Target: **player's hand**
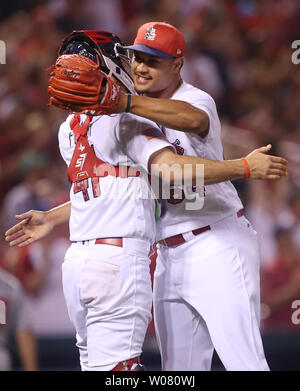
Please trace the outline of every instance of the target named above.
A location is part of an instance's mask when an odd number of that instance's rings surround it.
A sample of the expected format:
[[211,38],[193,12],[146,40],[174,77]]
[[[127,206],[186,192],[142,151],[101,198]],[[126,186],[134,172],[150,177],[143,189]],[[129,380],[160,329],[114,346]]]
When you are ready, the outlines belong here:
[[250,178],[255,179],[279,179],[287,175],[287,160],[281,157],[274,156],[266,154],[270,151],[272,147],[270,143],[269,145],[256,149],[246,156],[250,171]]
[[5,236],[5,240],[12,246],[24,247],[44,237],[51,232],[54,226],[47,218],[47,212],[43,212],[34,210],[32,210],[25,213],[15,216],[15,218],[21,221],[6,231]]

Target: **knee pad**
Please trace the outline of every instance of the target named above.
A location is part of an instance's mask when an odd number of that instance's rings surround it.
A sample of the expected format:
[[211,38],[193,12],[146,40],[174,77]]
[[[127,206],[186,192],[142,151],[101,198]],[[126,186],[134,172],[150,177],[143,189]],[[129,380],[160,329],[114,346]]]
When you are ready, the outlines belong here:
[[117,364],[112,370],[113,371],[144,371],[146,370],[144,366],[140,363],[140,357],[137,357],[135,358],[123,361]]

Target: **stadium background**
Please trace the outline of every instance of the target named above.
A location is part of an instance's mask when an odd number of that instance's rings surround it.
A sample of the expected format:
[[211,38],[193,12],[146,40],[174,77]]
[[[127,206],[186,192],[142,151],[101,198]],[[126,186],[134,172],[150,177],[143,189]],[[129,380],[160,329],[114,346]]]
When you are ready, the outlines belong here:
[[[289,177],[278,182],[262,181],[258,182],[238,181],[234,182],[244,203],[247,217],[252,221],[260,237],[262,263],[262,332],[267,358],[273,370],[300,370],[300,315],[295,316],[300,303],[300,66],[292,62],[292,42],[300,38],[300,3],[296,0],[164,0],[157,1],[140,0],[11,0],[0,5],[0,39],[6,44],[6,63],[0,65],[0,181],[1,234],[0,245],[0,264],[19,278],[25,290],[39,350],[39,369],[79,369],[72,328],[67,318],[61,287],[60,267],[68,241],[68,227],[61,227],[45,240],[25,249],[9,248],[4,239],[4,231],[15,223],[14,214],[31,209],[46,210],[67,200],[69,187],[65,176],[66,168],[59,154],[57,139],[58,127],[65,115],[57,109],[48,106],[46,69],[55,61],[60,40],[73,29],[101,29],[116,32],[126,44],[133,42],[138,25],[153,20],[171,22],[184,33],[187,44],[187,54],[182,74],[184,79],[210,93],[216,101],[222,123],[226,159],[246,155],[251,149],[269,143],[273,145],[272,153],[280,154],[289,160]],[[145,342],[144,360],[149,369],[160,369],[160,364],[152,323]],[[14,358],[14,369],[21,368],[12,338],[9,344]],[[216,356],[213,369],[223,370]],[[152,271],[155,266],[155,257],[152,258]]]

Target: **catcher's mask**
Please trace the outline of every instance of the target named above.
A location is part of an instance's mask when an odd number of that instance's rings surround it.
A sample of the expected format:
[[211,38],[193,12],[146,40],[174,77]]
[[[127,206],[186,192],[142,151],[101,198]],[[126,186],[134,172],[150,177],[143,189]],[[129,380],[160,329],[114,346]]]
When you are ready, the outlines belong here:
[[78,54],[89,58],[96,63],[99,63],[100,69],[109,77],[113,75],[130,93],[135,93],[134,84],[131,75],[131,62],[128,49],[124,49],[124,45],[118,37],[114,34],[106,31],[90,30],[81,30],[77,31],[74,31],[63,39],[58,55],[69,54]]

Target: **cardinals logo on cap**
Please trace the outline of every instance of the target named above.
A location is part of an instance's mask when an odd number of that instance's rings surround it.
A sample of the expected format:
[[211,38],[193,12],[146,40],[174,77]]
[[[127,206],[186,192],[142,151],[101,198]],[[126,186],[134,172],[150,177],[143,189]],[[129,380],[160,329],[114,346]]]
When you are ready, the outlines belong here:
[[152,26],[148,28],[146,32],[145,39],[150,40],[154,40],[156,36],[156,29]]

